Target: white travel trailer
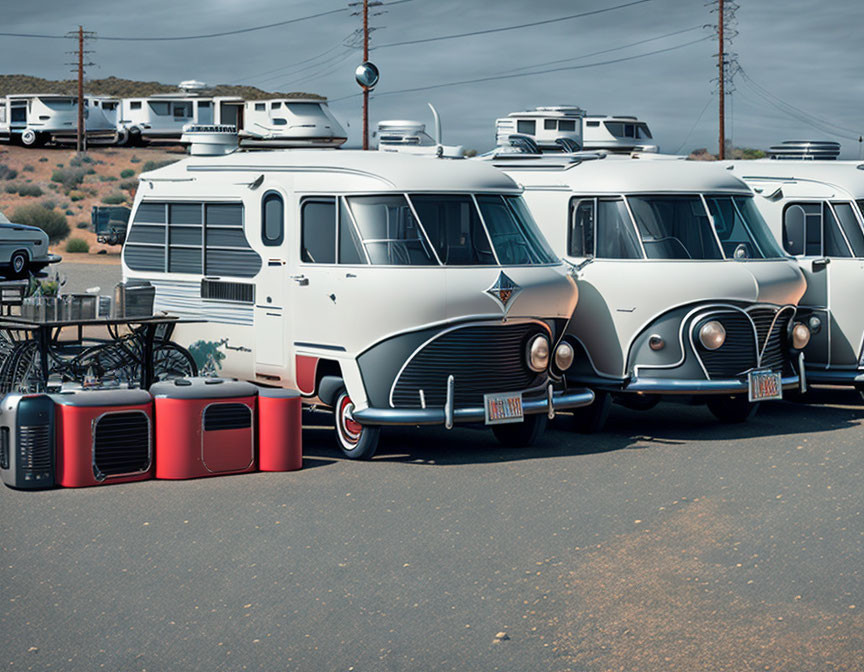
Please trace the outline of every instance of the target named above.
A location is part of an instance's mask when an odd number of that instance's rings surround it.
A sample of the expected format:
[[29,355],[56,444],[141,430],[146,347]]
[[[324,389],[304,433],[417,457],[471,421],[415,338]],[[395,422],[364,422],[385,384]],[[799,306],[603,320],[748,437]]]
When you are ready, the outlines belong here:
[[[119,118],[117,120],[118,143],[122,145],[134,145],[150,141],[179,141],[183,133],[183,127],[189,124],[214,124],[214,99],[183,92],[175,94],[157,94],[149,97],[123,98],[120,102]],[[239,99],[218,98],[219,102],[225,103],[231,100],[243,102]]]
[[188,346],[205,369],[266,385],[299,389],[307,401],[333,410],[339,448],[350,458],[369,457],[375,451],[380,426],[487,422],[501,441],[526,445],[535,439],[556,410],[589,405],[594,395],[586,389],[562,390],[561,370],[569,366],[573,348],[561,340],[578,297],[572,277],[538,231],[520,196],[521,188],[490,165],[371,152],[286,151],[236,152],[220,157],[194,157],[142,175],[123,255],[124,277],[146,279],[156,287],[155,309],[208,321],[178,326],[174,339]]
[[597,393],[597,403],[577,413],[580,428],[591,432],[601,428],[612,399],[633,408],[649,408],[664,395],[698,395],[719,420],[731,422],[747,420],[761,399],[780,398],[784,389],[800,388],[801,352],[809,337],[809,329],[795,319],[796,305],[806,289],[802,272],[779,248],[754,205],[752,194],[744,183],[718,167],[681,161],[645,161],[610,156],[602,160],[583,161],[563,155],[503,156],[496,164],[525,188],[524,198],[552,247],[577,269],[580,299],[566,336],[577,354],[566,374],[568,384],[591,386]]
[[754,201],[787,254],[796,258],[807,279],[807,290],[798,309],[801,320],[808,324],[814,336],[805,350],[808,382],[853,385],[864,394],[864,317],[859,289],[864,278],[864,166],[857,162],[805,160],[728,161],[730,173],[743,179],[756,193]]
[[527,136],[533,140],[541,151],[564,152],[572,152],[581,149],[583,145],[583,133],[582,120],[586,112],[577,106],[547,106],[521,112],[515,112],[496,120],[496,145],[506,146],[511,135]]
[[658,152],[658,147],[652,143],[653,137],[646,123],[633,116],[617,115],[586,115],[583,119],[583,150],[603,150],[615,153],[646,152]]
[[[77,134],[78,97],[56,94],[13,94],[0,98],[0,139],[18,142],[29,147],[36,146],[49,142],[75,142]],[[103,113],[103,102],[110,107],[117,102],[112,99],[84,96],[85,131],[87,142],[113,142],[116,131],[112,118]]]
[[[326,99],[281,98],[265,100],[251,100],[245,102],[242,118],[237,124],[241,132],[241,143],[245,146],[319,147],[338,147],[346,142],[348,135],[330,111]],[[227,119],[218,119],[217,123],[224,124],[233,123]]]

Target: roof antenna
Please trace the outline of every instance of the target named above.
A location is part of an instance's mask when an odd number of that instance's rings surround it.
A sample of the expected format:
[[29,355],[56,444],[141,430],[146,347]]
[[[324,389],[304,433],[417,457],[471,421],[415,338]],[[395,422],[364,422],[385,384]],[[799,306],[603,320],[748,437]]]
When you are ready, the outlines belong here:
[[432,104],[427,102],[427,104],[431,110],[433,115],[435,128],[435,140],[437,148],[437,156],[440,157],[443,155],[442,134],[441,124],[439,115],[436,109]]

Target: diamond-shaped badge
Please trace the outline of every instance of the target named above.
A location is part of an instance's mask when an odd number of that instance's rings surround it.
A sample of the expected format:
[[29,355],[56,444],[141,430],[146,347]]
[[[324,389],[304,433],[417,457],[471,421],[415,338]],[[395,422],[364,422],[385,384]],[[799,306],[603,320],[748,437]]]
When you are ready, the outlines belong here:
[[484,291],[496,300],[506,314],[508,305],[523,289],[518,285],[501,270],[494,284]]

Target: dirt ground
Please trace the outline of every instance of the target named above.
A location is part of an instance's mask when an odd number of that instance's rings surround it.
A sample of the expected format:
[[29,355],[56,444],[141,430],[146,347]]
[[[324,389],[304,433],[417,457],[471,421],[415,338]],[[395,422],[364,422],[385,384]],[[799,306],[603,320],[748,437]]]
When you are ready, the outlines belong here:
[[[18,207],[35,203],[53,205],[53,209],[65,216],[70,228],[69,238],[51,246],[51,251],[62,255],[66,261],[85,261],[89,263],[119,263],[120,247],[97,244],[95,232],[91,231],[91,206],[101,204],[106,197],[120,193],[125,197],[125,205],[131,205],[135,192],[135,188],[121,188],[121,184],[134,183],[148,161],[160,162],[182,159],[186,154],[181,146],[159,146],[127,148],[111,147],[90,149],[86,154],[92,161],[80,163],[80,167],[94,171],[84,177],[83,183],[71,190],[52,180],[52,175],[57,169],[70,167],[70,163],[76,156],[75,150],[68,147],[27,148],[8,144],[0,144],[0,164],[18,173],[13,179],[0,179],[0,211],[14,221],[14,212]],[[66,252],[66,243],[73,238],[83,239],[91,246],[88,254],[71,254]],[[25,196],[8,192],[16,185],[38,186],[43,192],[41,196]],[[133,170],[135,175],[120,177],[123,170]],[[86,224],[86,228],[77,228],[82,224]]]

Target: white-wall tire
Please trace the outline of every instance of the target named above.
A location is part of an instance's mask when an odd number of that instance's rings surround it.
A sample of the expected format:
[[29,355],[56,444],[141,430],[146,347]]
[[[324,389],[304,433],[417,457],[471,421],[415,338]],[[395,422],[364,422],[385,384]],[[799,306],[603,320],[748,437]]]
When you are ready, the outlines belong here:
[[363,460],[372,458],[377,448],[380,436],[380,428],[376,427],[364,426],[354,420],[352,414],[354,407],[353,403],[344,388],[337,396],[334,406],[334,421],[338,446],[344,456],[350,459]]

